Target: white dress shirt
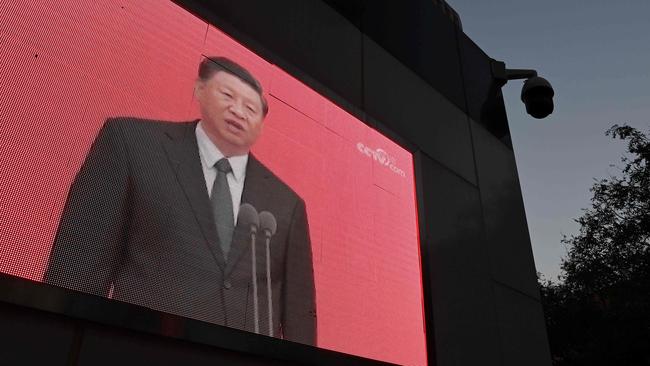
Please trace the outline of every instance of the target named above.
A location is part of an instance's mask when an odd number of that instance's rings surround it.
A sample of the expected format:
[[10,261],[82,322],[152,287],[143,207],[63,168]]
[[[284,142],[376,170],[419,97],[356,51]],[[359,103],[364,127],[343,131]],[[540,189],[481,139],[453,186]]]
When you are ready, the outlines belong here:
[[[217,170],[215,166],[216,162],[223,158],[223,154],[209,138],[202,126],[202,120],[197,125],[195,132],[198,145],[200,158],[207,189],[209,197],[217,174]],[[229,186],[232,199],[233,214],[235,225],[237,222],[237,216],[239,211],[244,184],[246,169],[249,154],[227,157],[233,171],[227,174],[227,181]]]

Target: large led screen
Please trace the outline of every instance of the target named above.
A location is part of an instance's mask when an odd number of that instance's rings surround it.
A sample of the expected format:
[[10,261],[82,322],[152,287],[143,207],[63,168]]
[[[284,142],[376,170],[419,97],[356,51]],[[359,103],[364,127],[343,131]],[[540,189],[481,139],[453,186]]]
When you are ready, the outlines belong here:
[[0,167],[0,272],[11,274],[199,320],[374,359],[409,365],[426,365],[425,335],[414,177],[412,154],[273,64],[265,60],[216,28],[171,2],[131,0],[69,1],[3,1],[0,5]]

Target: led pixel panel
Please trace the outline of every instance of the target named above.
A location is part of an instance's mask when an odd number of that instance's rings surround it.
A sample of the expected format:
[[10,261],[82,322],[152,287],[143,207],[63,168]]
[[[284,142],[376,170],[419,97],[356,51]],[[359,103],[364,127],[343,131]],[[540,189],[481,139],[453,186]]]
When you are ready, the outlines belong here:
[[[0,8],[4,34],[0,47],[0,166],[0,271],[195,319],[388,362],[412,365],[426,365],[424,320],[413,163],[412,154],[232,38],[170,1],[106,1],[89,2],[3,2]],[[212,165],[222,157],[228,158],[231,170],[221,173]],[[197,72],[201,63],[218,64],[203,80]]]

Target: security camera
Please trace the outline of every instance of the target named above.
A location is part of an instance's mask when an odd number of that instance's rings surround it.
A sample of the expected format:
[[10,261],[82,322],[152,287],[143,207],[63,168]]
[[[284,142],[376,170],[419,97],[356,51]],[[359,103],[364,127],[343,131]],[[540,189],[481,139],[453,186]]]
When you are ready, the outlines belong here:
[[554,108],[553,100],[554,92],[552,87],[548,81],[541,77],[537,76],[537,71],[532,69],[507,69],[504,62],[491,59],[491,69],[494,81],[499,88],[505,85],[509,80],[520,79],[526,79],[523,86],[521,94],[521,98],[525,105],[528,113],[535,118],[540,119],[545,118],[553,112]]
[[554,91],[550,83],[546,79],[536,76],[526,80],[522,88],[521,98],[526,107],[527,113],[533,117],[539,119],[545,118],[552,113],[554,109],[554,105],[553,101]]

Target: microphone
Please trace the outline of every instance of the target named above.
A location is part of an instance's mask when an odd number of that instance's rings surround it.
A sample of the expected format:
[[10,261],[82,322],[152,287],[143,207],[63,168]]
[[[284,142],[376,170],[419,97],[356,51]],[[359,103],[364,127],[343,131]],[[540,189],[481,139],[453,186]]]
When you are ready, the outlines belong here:
[[277,229],[277,222],[273,214],[267,211],[263,211],[259,213],[259,225],[260,229],[264,232],[265,236],[272,237],[276,233]]
[[266,261],[266,275],[267,293],[268,315],[269,336],[273,337],[273,314],[272,297],[271,278],[270,255],[270,243],[271,237],[277,232],[277,222],[273,214],[267,211],[262,211],[259,215],[260,230],[261,230],[265,237]]
[[251,265],[253,288],[254,325],[254,329],[255,333],[259,334],[259,308],[257,292],[257,281],[256,258],[256,236],[260,222],[260,219],[256,209],[251,204],[245,203],[240,206],[238,217],[238,224],[242,225],[242,227],[249,227],[251,238]]
[[248,227],[251,233],[256,233],[260,224],[259,217],[256,209],[252,205],[247,203],[243,203],[240,207],[237,220],[237,223],[244,227]]

